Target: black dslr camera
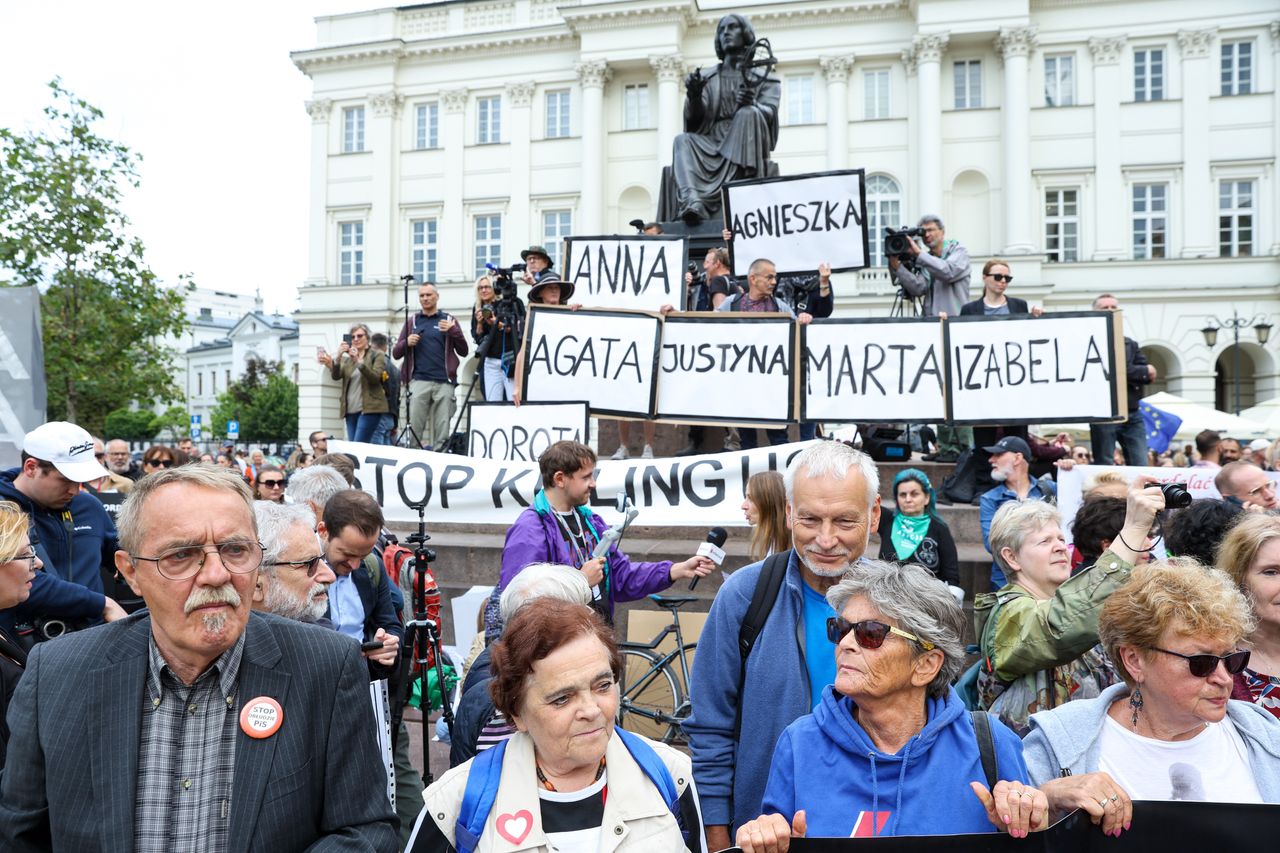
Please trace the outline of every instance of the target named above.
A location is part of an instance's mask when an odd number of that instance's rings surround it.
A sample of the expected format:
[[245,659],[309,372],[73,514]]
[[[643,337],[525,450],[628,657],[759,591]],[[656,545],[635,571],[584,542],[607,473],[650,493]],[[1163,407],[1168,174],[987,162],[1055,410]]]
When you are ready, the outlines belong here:
[[916,227],[905,227],[896,230],[886,226],[883,249],[886,260],[894,256],[907,267],[914,267],[915,257],[910,248],[912,238],[923,235],[923,229]]
[[810,301],[820,288],[820,277],[816,275],[809,276],[803,275],[788,275],[780,277],[774,295],[790,304],[797,314],[809,312]]

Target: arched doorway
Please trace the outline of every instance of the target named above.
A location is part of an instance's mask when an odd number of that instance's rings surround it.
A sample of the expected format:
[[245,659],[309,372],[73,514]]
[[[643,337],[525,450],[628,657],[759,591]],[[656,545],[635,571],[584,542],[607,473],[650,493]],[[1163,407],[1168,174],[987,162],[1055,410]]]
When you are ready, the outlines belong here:
[[1157,375],[1156,380],[1146,387],[1143,396],[1164,392],[1178,393],[1172,388],[1177,388],[1180,383],[1182,371],[1181,363],[1175,351],[1163,345],[1152,344],[1141,347],[1141,351],[1146,358],[1149,364],[1156,368]]
[[647,223],[653,220],[656,215],[656,207],[649,192],[642,186],[632,186],[623,191],[619,197],[617,209],[618,213],[614,233],[621,234],[634,233],[634,229],[628,223],[637,218]]
[[[1256,395],[1255,378],[1258,372],[1258,367],[1248,344],[1229,344],[1215,361],[1215,407],[1222,411],[1235,413],[1246,408],[1252,407],[1257,402]],[[1238,363],[1236,355],[1238,349],[1239,354]]]

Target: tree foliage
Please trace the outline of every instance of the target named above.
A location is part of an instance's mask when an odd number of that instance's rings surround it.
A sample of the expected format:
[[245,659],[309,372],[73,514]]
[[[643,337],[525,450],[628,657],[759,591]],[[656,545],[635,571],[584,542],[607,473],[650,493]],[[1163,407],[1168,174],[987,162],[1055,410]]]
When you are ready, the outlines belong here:
[[220,438],[226,436],[226,425],[229,420],[238,420],[240,424],[240,440],[251,442],[291,441],[298,432],[298,388],[285,374],[283,364],[250,357],[247,362],[245,374],[218,396],[217,404],[210,417],[213,435]]
[[164,287],[145,263],[143,242],[128,235],[129,221],[119,206],[126,187],[138,187],[138,157],[124,145],[97,135],[93,129],[103,112],[63,88],[59,80],[52,81],[46,129],[22,133],[0,127],[0,266],[13,270],[14,284],[40,287],[49,418],[72,420],[94,433],[102,432],[107,414],[136,402],[144,408],[181,399],[172,377],[173,351],[161,345],[161,338],[180,335],[186,327],[184,308],[186,286]]
[[132,410],[123,408],[109,412],[104,421],[103,437],[108,440],[120,438],[129,441],[149,441],[154,438],[159,430],[159,423],[154,413],[147,410]]

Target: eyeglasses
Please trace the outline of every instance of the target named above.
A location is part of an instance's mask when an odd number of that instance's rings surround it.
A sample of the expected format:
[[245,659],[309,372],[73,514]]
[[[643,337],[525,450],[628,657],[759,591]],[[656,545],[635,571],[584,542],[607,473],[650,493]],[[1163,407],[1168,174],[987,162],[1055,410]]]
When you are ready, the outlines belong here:
[[993,273],[988,276],[998,282],[1003,282],[1008,283],[1012,281],[1013,277],[1012,275],[998,274]]
[[201,571],[210,553],[216,551],[225,568],[232,573],[248,573],[254,571],[261,565],[264,547],[261,542],[247,541],[230,541],[206,547],[193,545],[170,548],[154,558],[130,554],[132,560],[154,561],[160,574],[169,580],[183,580],[193,577]]
[[150,465],[156,467],[168,468],[173,467],[175,463],[174,460],[168,459],[164,459],[154,458],[156,459],[144,460],[144,464]]
[[33,570],[34,566],[34,562],[38,559],[38,555],[34,549],[29,554],[21,555],[16,555],[8,562],[15,562],[26,561]]
[[94,454],[96,459],[101,460],[106,458],[106,454],[104,453],[96,453]]
[[1157,651],[1184,659],[1188,662],[1190,672],[1193,677],[1206,678],[1211,676],[1216,670],[1220,660],[1229,674],[1234,675],[1244,670],[1248,663],[1251,655],[1250,650],[1240,650],[1221,656],[1209,654],[1188,655],[1157,647],[1152,647]]
[[286,566],[300,570],[305,570],[308,578],[314,577],[324,559],[324,555],[320,554],[312,558],[296,561],[278,561],[266,562],[262,564],[265,567],[271,567]]
[[1265,492],[1275,493],[1276,489],[1276,483],[1272,481],[1268,481],[1268,482],[1248,491],[1246,495],[1250,498],[1256,497]]
[[283,488],[285,483],[284,479],[275,479],[271,480],[259,480],[257,481],[259,485],[270,488]]
[[868,650],[880,649],[889,633],[917,643],[926,651],[934,649],[936,644],[921,639],[896,627],[874,620],[865,620],[854,623],[849,622],[841,617],[829,617],[827,621],[827,637],[832,643],[839,644],[852,630],[859,647]]
[[356,332],[351,335],[353,339],[366,337],[363,332]]

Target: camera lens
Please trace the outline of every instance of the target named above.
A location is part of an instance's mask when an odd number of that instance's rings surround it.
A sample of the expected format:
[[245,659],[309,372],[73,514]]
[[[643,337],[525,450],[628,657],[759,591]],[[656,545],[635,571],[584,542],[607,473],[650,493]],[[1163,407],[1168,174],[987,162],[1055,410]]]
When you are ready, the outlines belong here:
[[1184,508],[1188,506],[1192,503],[1192,497],[1188,491],[1179,483],[1164,483],[1159,486],[1165,498],[1166,508]]

